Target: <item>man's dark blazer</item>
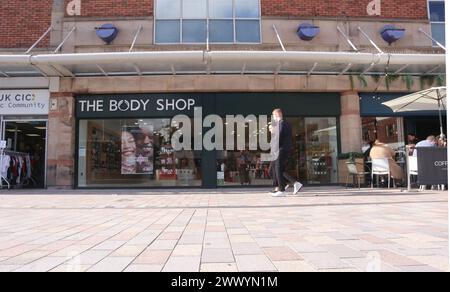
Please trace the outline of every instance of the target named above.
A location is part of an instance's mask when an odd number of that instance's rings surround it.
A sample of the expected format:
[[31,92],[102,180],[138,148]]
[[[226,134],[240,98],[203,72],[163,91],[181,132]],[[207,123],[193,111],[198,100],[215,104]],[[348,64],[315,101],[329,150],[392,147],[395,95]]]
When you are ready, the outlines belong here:
[[280,129],[279,140],[279,145],[280,153],[285,154],[289,154],[292,149],[292,127],[287,121],[283,120],[279,122],[281,123],[280,124],[279,131]]

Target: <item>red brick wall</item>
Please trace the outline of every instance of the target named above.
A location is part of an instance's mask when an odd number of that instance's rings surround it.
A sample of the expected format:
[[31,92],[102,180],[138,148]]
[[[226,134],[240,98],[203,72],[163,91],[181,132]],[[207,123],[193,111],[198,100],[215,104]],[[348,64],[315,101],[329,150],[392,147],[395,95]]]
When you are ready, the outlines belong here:
[[[47,30],[51,23],[52,0],[0,0],[0,48],[28,48]],[[49,47],[49,36],[40,43],[40,47]]]
[[[262,15],[267,16],[300,17],[321,16],[334,17],[338,16],[359,17],[368,17],[366,10],[367,6],[371,0],[272,0],[262,0]],[[153,15],[153,0],[82,0],[82,16],[102,16],[106,17],[111,16],[149,16]],[[425,19],[428,17],[427,8],[427,0],[381,0],[382,4],[382,18],[417,19]],[[67,4],[71,0],[65,0]]]
[[[262,0],[262,14],[265,16],[303,17],[314,16],[322,16],[333,17],[337,16],[360,17],[369,17],[366,10],[370,0],[282,0]],[[427,0],[381,0],[381,18],[412,19],[428,19]]]
[[[51,13],[53,0],[0,0],[0,48],[27,48],[33,44],[51,24]],[[264,16],[283,17],[339,16],[358,17],[367,17],[366,8],[370,0],[262,0],[262,12]],[[153,0],[82,0],[82,16],[86,17],[149,16],[153,15]],[[382,18],[419,19],[427,19],[427,0],[382,0]],[[48,36],[39,46],[44,48],[50,44]],[[71,0],[65,0],[67,5]]]
[[[133,16],[137,17],[148,16],[153,16],[153,0],[82,0],[81,11],[81,16],[88,17],[98,17],[96,16],[104,17],[127,16]],[[70,0],[65,0],[66,8]]]

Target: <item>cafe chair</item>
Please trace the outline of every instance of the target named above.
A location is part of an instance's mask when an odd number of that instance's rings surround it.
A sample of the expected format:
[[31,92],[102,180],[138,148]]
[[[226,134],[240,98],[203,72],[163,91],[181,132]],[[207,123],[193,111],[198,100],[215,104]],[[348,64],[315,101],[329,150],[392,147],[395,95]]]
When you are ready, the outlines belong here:
[[[379,187],[379,177],[382,176],[388,176],[388,188],[390,188],[391,182],[391,173],[389,164],[389,160],[386,158],[381,159],[377,158],[373,159],[372,160],[372,168],[371,179],[372,179],[371,183],[371,187],[373,188],[374,176],[377,176],[377,187]],[[393,180],[393,184],[395,185],[395,180]]]
[[[409,175],[412,176],[418,177],[419,172],[418,169],[418,161],[417,156],[411,156],[407,159],[409,159]],[[440,191],[440,190],[444,191],[445,189],[445,185],[435,185],[431,186],[431,190],[432,190],[436,189]],[[427,187],[426,185],[420,185],[419,187],[419,191],[425,191]]]
[[[418,170],[418,163],[417,156],[410,156],[408,157],[409,171],[409,175],[417,178],[419,173]],[[426,186],[424,185],[420,185],[419,188],[420,191],[422,191],[426,189]]]
[[358,188],[361,189],[361,178],[364,179],[367,174],[371,174],[369,172],[359,171],[355,162],[350,162],[350,161],[346,163],[348,172],[346,180],[346,189],[348,186],[350,177],[353,177],[353,181],[356,178],[358,182]]

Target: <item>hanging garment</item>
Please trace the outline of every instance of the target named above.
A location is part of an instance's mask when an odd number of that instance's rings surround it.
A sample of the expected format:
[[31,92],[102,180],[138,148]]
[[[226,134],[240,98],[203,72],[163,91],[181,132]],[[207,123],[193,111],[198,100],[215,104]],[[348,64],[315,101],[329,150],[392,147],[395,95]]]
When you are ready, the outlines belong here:
[[2,165],[0,165],[1,175],[2,177],[7,178],[8,174],[8,169],[9,171],[11,159],[9,155],[5,155],[3,156]]
[[29,155],[27,156],[26,157],[26,162],[27,172],[27,176],[25,177],[30,178],[31,178],[32,174],[32,172],[31,159]]

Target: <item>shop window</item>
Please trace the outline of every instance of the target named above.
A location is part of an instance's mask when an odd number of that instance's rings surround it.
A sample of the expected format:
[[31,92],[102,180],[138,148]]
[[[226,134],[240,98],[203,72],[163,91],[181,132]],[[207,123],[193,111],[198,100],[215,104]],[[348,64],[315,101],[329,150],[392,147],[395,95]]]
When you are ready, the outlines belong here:
[[209,23],[209,37],[211,42],[223,43],[227,43],[233,42],[234,37],[233,26],[233,21],[229,20],[211,20]]
[[387,144],[394,150],[403,151],[405,146],[405,140],[403,130],[404,129],[403,122],[403,118],[391,117],[362,117],[363,139],[363,147],[362,152],[369,150],[369,145],[377,140],[383,143]]
[[[287,168],[291,176],[298,178],[301,182],[311,184],[328,184],[337,182],[337,123],[336,118],[299,118],[287,118],[293,129],[294,147]],[[219,151],[217,164],[218,178],[218,184],[226,186],[243,185],[272,185],[272,180],[269,173],[270,162],[261,161],[261,157],[264,152],[260,150],[256,151],[251,151],[247,149],[242,151],[237,150],[231,151]],[[268,125],[258,125],[259,132],[249,133],[247,128],[246,135],[268,135],[267,131],[263,131]]]
[[[429,9],[429,18],[430,18],[432,34],[433,38],[445,46],[445,41],[446,43],[445,36],[445,1],[435,0],[431,1],[428,1]],[[434,41],[433,44],[435,46],[437,45]]]
[[180,21],[178,20],[158,20],[157,22],[156,29],[156,33],[158,42],[165,43],[176,43],[180,42]]
[[211,43],[260,43],[261,39],[260,24],[261,26],[260,0],[157,0],[155,7],[155,42],[158,44],[175,44],[180,43],[193,44],[210,42]]
[[201,186],[201,157],[199,152],[191,151],[175,151],[170,143],[172,134],[178,129],[172,127],[170,119],[132,119],[126,120],[116,119],[108,120],[79,120],[79,142],[78,183],[79,187],[168,187],[191,186]]
[[6,141],[6,147],[1,167],[2,177],[7,180],[12,188],[43,188],[47,185],[45,176],[46,168],[47,121],[31,118],[28,120],[5,120],[0,129],[4,129],[3,139]]
[[233,1],[231,0],[209,0],[209,17],[215,19],[222,19],[226,18],[230,19],[233,18]]
[[186,20],[184,21],[183,30],[183,42],[186,43],[199,43],[206,42],[207,35],[206,22],[207,21],[201,20]]

